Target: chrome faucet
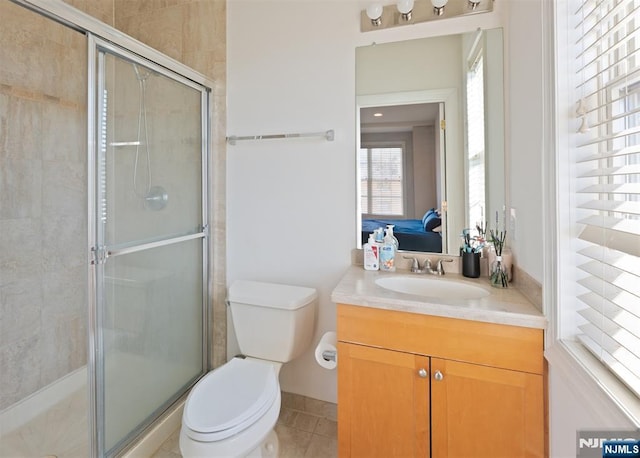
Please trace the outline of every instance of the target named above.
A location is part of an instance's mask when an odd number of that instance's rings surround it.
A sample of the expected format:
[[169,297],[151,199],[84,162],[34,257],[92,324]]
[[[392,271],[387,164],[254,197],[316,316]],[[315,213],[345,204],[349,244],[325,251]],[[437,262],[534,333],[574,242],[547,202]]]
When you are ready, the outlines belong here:
[[[424,262],[424,267],[420,270],[416,270],[415,272],[422,272],[431,274],[436,275],[444,275],[445,273],[442,262],[453,262],[453,259],[438,259],[435,271],[432,267],[432,263],[430,259],[426,258]],[[412,273],[414,271],[412,267]]]
[[420,269],[418,260],[416,257],[408,256],[403,256],[404,259],[412,260],[411,271],[413,273],[421,273],[424,271]]
[[443,258],[439,259],[438,260],[435,272],[431,272],[437,275],[444,275],[445,273],[442,262],[453,262],[453,259],[449,258],[450,259],[441,259]]
[[444,275],[445,273],[442,262],[453,262],[453,259],[438,259],[435,271],[432,267],[432,263],[430,259],[426,257],[422,270],[420,267],[419,262],[417,258],[412,256],[403,256],[404,259],[412,260],[412,263],[410,271],[413,273],[426,273],[436,275]]

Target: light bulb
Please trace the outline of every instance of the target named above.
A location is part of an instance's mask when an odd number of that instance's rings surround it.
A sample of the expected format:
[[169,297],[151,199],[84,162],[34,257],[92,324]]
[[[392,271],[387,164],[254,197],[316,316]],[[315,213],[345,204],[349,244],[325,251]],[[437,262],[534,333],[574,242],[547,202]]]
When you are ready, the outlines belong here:
[[397,4],[397,8],[403,20],[407,21],[411,20],[412,12],[414,5],[414,0],[399,0]]
[[366,15],[370,18],[372,25],[376,26],[380,26],[382,22],[383,5],[375,3],[368,6],[366,10]]
[[434,8],[434,14],[438,16],[442,15],[444,12],[444,8],[447,3],[447,0],[431,0],[431,2]]
[[481,0],[468,0],[468,5],[470,9],[475,10],[478,6],[480,4]]

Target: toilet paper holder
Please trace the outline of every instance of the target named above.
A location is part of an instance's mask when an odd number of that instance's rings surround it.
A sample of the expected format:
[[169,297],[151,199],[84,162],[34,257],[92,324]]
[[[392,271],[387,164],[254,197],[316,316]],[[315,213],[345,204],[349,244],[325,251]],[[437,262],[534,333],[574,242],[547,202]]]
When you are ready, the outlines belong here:
[[322,356],[325,361],[336,361],[336,351],[326,350],[322,352]]

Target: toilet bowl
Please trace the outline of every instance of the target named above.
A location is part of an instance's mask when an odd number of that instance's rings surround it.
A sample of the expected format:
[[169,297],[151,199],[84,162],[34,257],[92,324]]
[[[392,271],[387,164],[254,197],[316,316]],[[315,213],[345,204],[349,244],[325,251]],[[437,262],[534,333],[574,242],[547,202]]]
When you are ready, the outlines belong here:
[[278,381],[279,364],[250,358],[233,358],[228,363],[209,373],[198,382],[191,391],[186,401],[180,437],[180,449],[184,457],[264,457],[277,456],[278,444],[276,435],[269,436],[278,418],[281,404],[281,396]]
[[187,397],[184,409],[179,444],[183,457],[238,457],[265,458],[278,456],[278,440],[274,428],[280,412],[281,396],[278,376],[282,364],[296,357],[309,346],[313,332],[317,292],[311,288],[256,282],[238,281],[231,286],[228,299],[240,349],[245,356],[234,358],[220,367],[210,372],[197,382]]

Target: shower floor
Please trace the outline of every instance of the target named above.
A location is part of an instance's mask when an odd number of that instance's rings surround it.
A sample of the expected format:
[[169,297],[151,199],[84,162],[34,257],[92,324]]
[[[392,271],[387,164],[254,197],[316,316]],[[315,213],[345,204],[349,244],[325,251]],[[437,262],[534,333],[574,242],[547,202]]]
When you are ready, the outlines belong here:
[[5,435],[0,436],[0,457],[12,457],[36,458],[54,456],[58,458],[77,458],[89,456],[88,431],[88,419],[87,392],[86,387],[82,387],[30,421],[19,428]]

